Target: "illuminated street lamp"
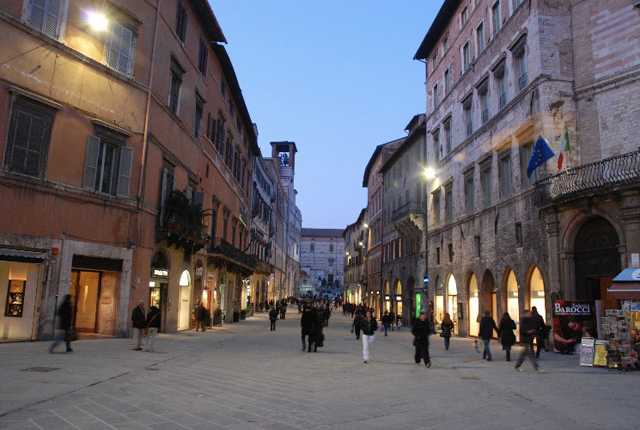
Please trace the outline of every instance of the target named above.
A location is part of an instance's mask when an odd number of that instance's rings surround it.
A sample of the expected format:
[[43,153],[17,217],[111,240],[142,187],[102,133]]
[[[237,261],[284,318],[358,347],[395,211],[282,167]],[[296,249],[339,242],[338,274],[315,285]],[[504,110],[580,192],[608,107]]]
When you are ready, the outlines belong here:
[[109,22],[105,14],[101,12],[97,11],[88,11],[86,14],[86,20],[90,28],[94,31],[99,32],[103,32],[107,30]]
[[426,180],[430,181],[436,178],[436,172],[434,168],[430,167],[425,167],[423,171],[423,175]]
[[364,223],[363,227],[366,229],[370,228],[368,227],[370,226],[366,223]]

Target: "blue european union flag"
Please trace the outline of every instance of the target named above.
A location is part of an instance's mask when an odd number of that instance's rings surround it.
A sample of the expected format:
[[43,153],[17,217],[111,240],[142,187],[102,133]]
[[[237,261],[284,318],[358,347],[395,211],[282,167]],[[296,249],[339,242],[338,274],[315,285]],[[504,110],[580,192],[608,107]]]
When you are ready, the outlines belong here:
[[527,172],[528,177],[531,177],[533,171],[543,164],[548,160],[555,156],[546,139],[545,140],[541,135],[537,140],[534,145],[528,165]]

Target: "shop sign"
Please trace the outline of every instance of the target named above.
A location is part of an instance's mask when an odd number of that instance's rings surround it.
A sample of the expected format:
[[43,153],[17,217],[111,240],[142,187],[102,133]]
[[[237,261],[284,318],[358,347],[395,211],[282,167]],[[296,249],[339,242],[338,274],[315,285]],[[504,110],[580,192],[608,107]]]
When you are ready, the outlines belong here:
[[556,300],[553,304],[553,317],[554,349],[556,352],[571,353],[576,350],[576,346],[580,344],[583,335],[595,338],[596,334],[594,319],[594,310],[592,302],[584,302],[560,300]]
[[197,278],[201,278],[202,277],[204,272],[204,268],[201,266],[197,267],[196,267],[195,271],[195,275]]
[[581,342],[580,357],[580,366],[592,367],[595,353],[595,340],[592,338],[588,338],[584,337]]
[[155,277],[168,277],[168,270],[164,269],[153,269],[152,271],[152,275]]

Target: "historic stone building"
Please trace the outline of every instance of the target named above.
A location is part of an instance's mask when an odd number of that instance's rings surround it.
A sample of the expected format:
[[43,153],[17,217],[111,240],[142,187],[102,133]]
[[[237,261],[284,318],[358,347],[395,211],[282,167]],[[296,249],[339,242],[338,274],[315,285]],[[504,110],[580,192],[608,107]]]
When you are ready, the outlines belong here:
[[302,228],[301,233],[300,260],[301,270],[305,272],[308,285],[314,294],[325,294],[340,295],[344,284],[344,272],[343,261],[345,254],[345,247],[342,229]]
[[[435,168],[437,175],[429,184],[428,243],[430,294],[437,322],[448,311],[456,321],[458,333],[477,335],[477,314],[488,309],[496,319],[507,310],[515,320],[523,310],[535,305],[548,318],[553,297],[606,300],[606,284],[640,247],[638,207],[639,146],[631,133],[632,124],[639,123],[638,98],[640,11],[633,0],[600,1],[500,0],[472,1],[446,0],[415,55],[427,65],[427,163]],[[547,139],[556,156],[528,177],[527,168],[534,142],[541,136]]]
[[394,152],[382,165],[379,171],[383,176],[382,251],[382,293],[384,304],[384,310],[392,311],[407,324],[415,316],[416,304],[419,311],[423,303],[422,282],[425,269],[424,239],[425,221],[425,190],[426,184],[423,177],[425,162],[425,116],[421,114],[413,117],[405,129],[408,135],[400,142]]
[[378,317],[382,315],[383,295],[383,274],[382,270],[383,242],[383,195],[384,191],[383,184],[383,176],[380,169],[403,139],[399,139],[384,144],[378,145],[374,151],[365,168],[363,178],[363,187],[367,189],[367,215],[364,226],[368,229],[367,240],[366,265],[366,282],[369,293],[369,305],[375,310]]
[[366,208],[361,210],[358,217],[355,222],[347,226],[343,233],[345,247],[344,266],[344,298],[346,302],[357,304],[363,304],[373,307],[372,298],[370,294],[366,269],[368,244],[368,235],[367,212]]

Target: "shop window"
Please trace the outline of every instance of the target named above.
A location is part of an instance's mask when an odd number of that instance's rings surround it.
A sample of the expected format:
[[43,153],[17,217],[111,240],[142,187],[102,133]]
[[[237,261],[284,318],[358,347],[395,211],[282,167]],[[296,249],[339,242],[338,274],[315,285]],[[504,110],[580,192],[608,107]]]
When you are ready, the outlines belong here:
[[26,281],[22,280],[9,280],[7,294],[5,313],[5,317],[11,317],[22,318],[23,313],[26,285]]
[[40,177],[44,176],[52,126],[55,111],[49,107],[21,96],[17,96],[12,106],[12,112],[8,138],[8,145],[5,159],[5,163],[10,171],[17,173],[35,177]]
[[25,20],[29,26],[41,32],[54,39],[59,39],[67,5],[67,0],[27,0],[25,11]]
[[98,134],[87,137],[83,184],[85,188],[102,193],[122,197],[128,197],[132,164],[132,149],[126,146],[126,142],[124,136],[118,134],[102,128],[97,128]]

